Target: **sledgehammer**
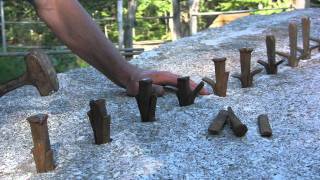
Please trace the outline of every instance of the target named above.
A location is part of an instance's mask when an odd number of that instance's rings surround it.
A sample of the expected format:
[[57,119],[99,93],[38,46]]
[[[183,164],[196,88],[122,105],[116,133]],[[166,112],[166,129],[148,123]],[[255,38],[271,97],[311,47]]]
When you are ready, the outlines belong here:
[[26,73],[14,80],[8,82],[0,86],[0,97],[9,92],[25,85],[31,85],[35,86],[38,90],[41,96],[47,96],[54,92],[55,92],[59,89],[59,85],[56,73],[52,64],[48,57],[43,50],[35,49],[30,51],[30,53],[25,57],[25,61],[27,69]]

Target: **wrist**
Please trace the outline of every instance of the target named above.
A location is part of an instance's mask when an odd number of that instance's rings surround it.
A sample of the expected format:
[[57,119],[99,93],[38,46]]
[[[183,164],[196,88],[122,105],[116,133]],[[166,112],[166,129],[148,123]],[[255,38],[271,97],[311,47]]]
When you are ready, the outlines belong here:
[[139,78],[142,70],[139,68],[130,64],[131,67],[129,68],[127,72],[128,72],[128,73],[127,77],[128,76],[125,81],[124,83],[124,87],[127,88],[134,83],[139,81]]

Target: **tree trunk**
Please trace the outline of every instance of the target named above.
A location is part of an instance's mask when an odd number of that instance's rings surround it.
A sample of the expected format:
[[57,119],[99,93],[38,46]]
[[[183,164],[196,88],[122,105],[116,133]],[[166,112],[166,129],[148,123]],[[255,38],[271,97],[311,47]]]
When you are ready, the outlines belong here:
[[173,10],[172,8],[173,14],[173,21],[172,38],[173,40],[177,40],[177,39],[181,38],[181,25],[180,12],[181,14],[180,9],[180,0],[172,0],[172,4]]
[[189,13],[190,19],[189,21],[190,35],[193,35],[197,33],[197,16],[193,16],[193,14],[198,12],[199,10],[200,0],[191,0],[187,1],[189,2]]
[[117,13],[118,29],[118,34],[119,32],[118,41],[118,46],[119,48],[123,48],[124,41],[123,36],[124,36],[123,27],[123,0],[118,0],[117,3]]

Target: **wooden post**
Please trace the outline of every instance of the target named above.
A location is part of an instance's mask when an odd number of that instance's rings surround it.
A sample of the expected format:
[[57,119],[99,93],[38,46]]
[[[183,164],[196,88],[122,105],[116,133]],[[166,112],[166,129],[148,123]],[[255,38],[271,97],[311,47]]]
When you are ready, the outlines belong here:
[[278,62],[276,62],[276,48],[275,50],[276,44],[275,46],[276,41],[274,36],[273,35],[269,35],[267,36],[266,37],[266,44],[268,60],[268,63],[261,60],[258,61],[258,63],[264,66],[266,70],[267,74],[277,74],[278,66],[286,60],[282,60]]
[[304,17],[301,19],[302,23],[302,30],[303,44],[303,48],[298,48],[298,51],[300,51],[301,55],[299,59],[306,60],[306,59],[310,59],[311,57],[310,39],[310,18],[308,17]]
[[242,80],[247,86],[251,86],[251,82],[252,80],[250,79],[251,69],[251,54],[253,50],[254,49],[248,48],[243,48],[239,49],[240,53],[240,57],[241,71],[241,76],[244,77]]
[[177,95],[179,101],[179,105],[182,106],[187,106],[193,104],[196,97],[203,87],[204,86],[204,82],[199,83],[197,87],[192,91],[190,88],[190,78],[188,77],[181,77],[183,78],[178,78],[178,81],[177,86],[178,90],[176,95]]
[[155,92],[153,92],[152,85],[152,80],[148,78],[147,79],[143,79],[139,81],[139,92],[137,96],[136,95],[136,100],[138,105],[141,117],[142,122],[151,122],[156,120],[155,117],[156,106],[157,100],[157,96]]
[[108,36],[108,30],[107,25],[104,25],[104,31],[106,38],[110,38]]
[[203,81],[207,83],[212,87],[215,94],[219,96],[224,97],[226,96],[228,81],[229,76],[229,72],[226,72],[225,70],[225,66],[226,58],[216,58],[212,60],[215,64],[215,70],[216,82],[213,80],[207,77],[203,78]]
[[290,45],[290,51],[289,64],[293,66],[291,67],[295,67],[298,66],[297,51],[297,25],[295,24],[289,24],[289,36],[290,42],[289,47]]
[[238,78],[241,81],[242,87],[243,88],[251,87],[253,84],[253,78],[254,76],[262,71],[260,68],[255,70],[251,72],[251,54],[253,50],[252,48],[241,48],[240,50],[239,48],[240,54],[241,73],[241,75],[233,75],[234,78]]
[[293,4],[294,8],[299,9],[311,8],[310,7],[310,0],[293,0]]
[[225,124],[228,117],[228,111],[224,110],[220,110],[218,114],[214,119],[210,125],[208,129],[208,131],[209,133],[214,135],[218,135],[223,128]]
[[124,41],[126,49],[127,48],[132,48],[133,46],[133,30],[135,21],[136,5],[136,1],[134,0],[128,0],[128,10],[126,26],[125,33],[125,37]]
[[302,20],[302,26],[303,42],[303,48],[302,59],[310,59],[311,57],[310,40],[310,18],[308,17],[303,17]]
[[190,35],[193,35],[197,33],[197,16],[195,16],[192,14],[198,13],[199,10],[200,0],[190,0],[188,1],[189,7],[189,16],[190,18],[189,23]]
[[180,17],[181,19],[180,10],[180,0],[172,0],[173,14],[173,22],[172,39],[175,40],[180,39],[181,37],[181,22]]
[[90,101],[90,110],[87,114],[89,117],[90,123],[92,127],[94,134],[95,144],[99,145],[111,142],[112,140],[110,137],[110,132],[111,118],[107,113],[105,105],[105,101],[104,99],[100,99],[100,100],[93,101],[95,100]]
[[166,32],[167,33],[169,33],[170,29],[170,19],[171,19],[170,16],[170,12],[165,12],[165,17],[169,17],[169,18],[165,18]]
[[282,52],[276,51],[276,54],[281,56],[289,60],[288,61],[289,66],[293,67],[297,67],[299,63],[299,58],[297,58],[297,25],[295,23],[291,22],[288,27],[289,35],[289,44],[290,50],[289,54]]
[[48,115],[44,114],[37,114],[39,115],[32,116],[28,118],[27,119],[30,125],[32,134],[33,144],[34,142],[34,147],[32,150],[33,156],[35,161],[36,167],[38,173],[42,173],[54,170],[55,166],[53,158],[53,153],[51,149],[47,123]]
[[248,130],[247,126],[240,121],[240,120],[235,114],[231,107],[228,107],[228,121],[233,132],[236,136],[241,137],[245,135]]
[[123,48],[124,41],[123,36],[124,36],[123,27],[123,0],[117,0],[117,14],[118,30],[118,34],[119,32],[118,39],[118,48]]

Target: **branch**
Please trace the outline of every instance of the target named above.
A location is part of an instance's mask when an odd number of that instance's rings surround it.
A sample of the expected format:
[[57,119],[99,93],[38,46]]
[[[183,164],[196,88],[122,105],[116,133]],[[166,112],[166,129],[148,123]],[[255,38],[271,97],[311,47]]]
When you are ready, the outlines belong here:
[[284,52],[276,51],[276,54],[283,57],[288,58],[290,57],[290,55]]
[[202,80],[207,83],[214,88],[216,83],[215,82],[215,81],[207,77],[204,77]]
[[320,39],[314,37],[310,37],[310,40],[315,42],[320,43]]
[[200,82],[197,86],[192,92],[191,97],[193,98],[193,102],[194,100],[204,86],[204,82]]
[[278,66],[284,62],[285,62],[285,59],[284,59],[280,60],[280,61],[276,63],[276,66]]
[[261,65],[265,67],[265,68],[269,66],[269,64],[268,63],[261,60],[256,61]]
[[236,73],[231,76],[233,77],[241,80],[241,75],[238,73]]
[[262,68],[258,68],[260,69],[257,69],[251,72],[251,75],[252,77],[259,73],[260,73],[264,70]]
[[298,52],[303,53],[304,51],[302,48],[298,47],[297,46],[297,51],[300,51]]

